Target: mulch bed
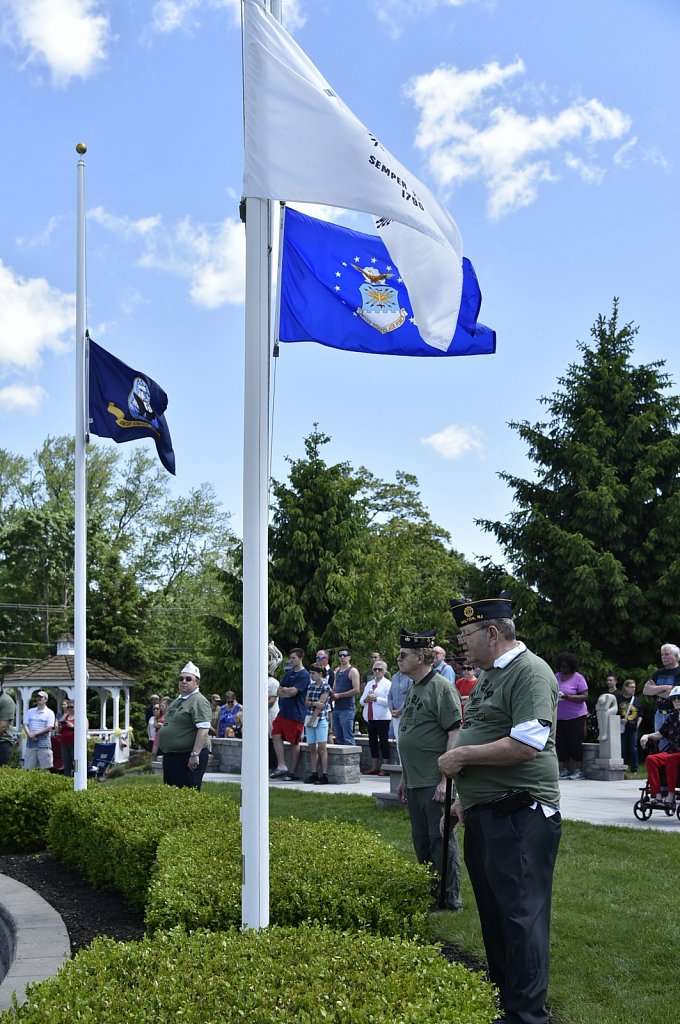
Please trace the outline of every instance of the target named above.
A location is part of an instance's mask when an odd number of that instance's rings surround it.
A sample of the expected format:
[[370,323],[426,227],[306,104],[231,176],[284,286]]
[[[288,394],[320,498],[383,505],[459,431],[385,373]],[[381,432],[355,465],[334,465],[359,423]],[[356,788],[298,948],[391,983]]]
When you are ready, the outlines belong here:
[[76,870],[62,864],[48,853],[43,852],[35,854],[0,855],[0,873],[19,881],[42,896],[62,917],[69,936],[72,956],[90,943],[96,936],[104,935],[120,941],[139,940],[145,935],[144,922],[141,914],[128,906],[118,892],[102,892],[91,887]]

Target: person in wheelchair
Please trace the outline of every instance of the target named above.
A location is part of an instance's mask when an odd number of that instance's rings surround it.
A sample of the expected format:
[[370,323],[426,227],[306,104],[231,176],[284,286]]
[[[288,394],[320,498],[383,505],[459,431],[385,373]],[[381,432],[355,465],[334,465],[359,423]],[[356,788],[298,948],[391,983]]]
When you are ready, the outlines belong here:
[[[667,742],[666,750],[655,754],[649,754],[646,759],[649,792],[653,800],[672,807],[675,802],[675,794],[680,766],[680,686],[674,686],[668,696],[672,702],[673,710],[665,716],[665,720],[657,732],[642,735],[640,741],[642,748],[646,749],[650,740],[657,742],[664,738]],[[666,795],[662,792],[664,788],[668,789]]]

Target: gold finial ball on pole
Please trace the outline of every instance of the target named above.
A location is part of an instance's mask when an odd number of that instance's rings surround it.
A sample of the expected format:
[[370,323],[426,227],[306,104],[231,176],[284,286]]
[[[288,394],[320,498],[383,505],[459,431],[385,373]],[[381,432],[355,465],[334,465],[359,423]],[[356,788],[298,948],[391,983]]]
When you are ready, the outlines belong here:
[[84,142],[80,142],[76,144],[75,150],[78,154],[83,155],[87,152],[87,146]]

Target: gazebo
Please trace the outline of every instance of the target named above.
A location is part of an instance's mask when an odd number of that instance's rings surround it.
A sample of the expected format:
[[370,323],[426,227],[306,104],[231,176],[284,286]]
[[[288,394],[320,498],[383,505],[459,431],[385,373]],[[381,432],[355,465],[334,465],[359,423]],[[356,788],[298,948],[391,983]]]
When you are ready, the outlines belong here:
[[[64,634],[58,638],[56,655],[30,664],[5,676],[5,687],[15,689],[17,712],[16,729],[20,734],[33,693],[41,689],[54,693],[58,710],[63,698],[75,699],[74,664],[74,637],[70,634]],[[98,695],[100,703],[100,718],[99,727],[90,728],[88,735],[106,736],[130,731],[130,693],[135,681],[133,677],[102,663],[88,659],[86,665],[88,690],[94,690]],[[123,725],[120,721],[122,695],[124,702]],[[112,702],[112,711],[110,719],[108,705],[110,695]]]

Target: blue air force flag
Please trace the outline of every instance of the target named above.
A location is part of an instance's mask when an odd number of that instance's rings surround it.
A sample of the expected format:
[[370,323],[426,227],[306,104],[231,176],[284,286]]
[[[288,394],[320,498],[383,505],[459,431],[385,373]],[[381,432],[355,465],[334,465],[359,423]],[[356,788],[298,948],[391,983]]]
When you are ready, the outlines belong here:
[[330,347],[368,353],[415,356],[457,356],[495,353],[496,332],[477,322],[481,304],[481,292],[472,264],[464,257],[462,297],[455,332],[446,349],[441,350],[425,343],[419,332],[404,281],[380,238],[318,220],[287,207],[284,226],[279,331],[280,342],[313,341]]
[[154,440],[159,458],[168,472],[175,475],[175,458],[169,431],[164,414],[169,400],[163,389],[149,376],[128,366],[89,338],[89,431],[99,436],[113,438],[117,443],[149,437]]

